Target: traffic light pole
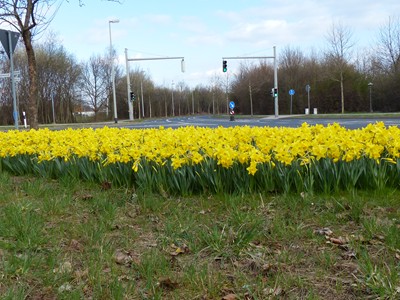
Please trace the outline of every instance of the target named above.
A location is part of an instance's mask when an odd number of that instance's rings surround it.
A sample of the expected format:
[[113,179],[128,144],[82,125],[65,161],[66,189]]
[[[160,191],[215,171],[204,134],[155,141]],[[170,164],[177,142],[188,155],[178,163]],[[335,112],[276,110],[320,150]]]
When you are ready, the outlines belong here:
[[[276,50],[276,46],[274,46],[273,49],[273,53],[274,53],[273,57],[274,61],[274,90],[275,88],[277,92],[278,90],[278,86],[277,67]],[[275,118],[278,118],[279,114],[278,93],[279,95],[278,91],[275,96],[274,94],[274,104]]]
[[[274,89],[278,90],[278,84],[277,67],[276,50],[276,46],[273,46],[273,56],[256,56],[244,57],[240,56],[230,57],[222,57],[222,60],[225,61],[229,59],[274,59]],[[278,118],[279,114],[278,97],[278,92],[274,97],[274,104],[275,118]]]
[[134,120],[133,111],[133,105],[132,101],[130,101],[131,88],[130,88],[129,67],[129,62],[131,61],[135,61],[156,60],[169,60],[174,59],[172,60],[180,59],[181,61],[181,71],[185,73],[185,64],[184,57],[166,57],[146,58],[128,58],[127,48],[125,48],[126,69],[127,77],[127,89],[129,108],[129,118],[130,120]]
[[133,107],[133,103],[131,97],[130,78],[129,74],[130,74],[129,68],[127,48],[125,48],[126,69],[127,88],[127,94],[129,113],[129,120],[134,120]]

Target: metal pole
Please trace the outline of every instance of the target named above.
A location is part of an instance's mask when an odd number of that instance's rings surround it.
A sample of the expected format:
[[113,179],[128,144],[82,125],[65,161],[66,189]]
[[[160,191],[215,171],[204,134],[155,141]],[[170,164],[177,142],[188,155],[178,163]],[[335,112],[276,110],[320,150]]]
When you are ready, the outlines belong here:
[[226,72],[227,76],[226,74],[226,85],[225,92],[226,100],[226,104],[227,114],[229,114],[229,98],[228,94],[229,82],[228,72]]
[[250,102],[250,106],[251,116],[253,116],[253,106],[252,93],[251,84],[249,80],[249,90]]
[[113,102],[114,118],[114,122],[117,123],[118,123],[117,108],[116,97],[115,80],[115,71],[113,66],[112,75],[113,92]]
[[214,85],[212,88],[212,113],[214,116],[215,112],[214,110],[215,104],[214,105],[215,99],[214,95],[215,97],[214,89]]
[[290,116],[292,113],[292,107],[293,99],[293,95],[290,95],[291,100],[290,105]]
[[125,52],[126,68],[127,89],[127,94],[129,113],[129,120],[134,120],[133,109],[133,104],[130,98],[131,91],[130,84],[130,74],[128,58],[128,50],[129,49],[125,48]]
[[[276,50],[276,46],[273,46],[273,50],[274,68],[274,88],[278,89],[278,84],[277,67],[277,63]],[[278,93],[275,98],[274,107],[275,105],[275,117],[276,119],[279,115],[278,96]]]
[[115,84],[115,72],[113,58],[113,54],[111,30],[111,23],[117,23],[120,21],[118,20],[110,20],[109,23],[109,27],[110,47],[110,55],[112,71],[111,72],[112,87],[113,93],[113,100],[114,118],[114,122],[117,123],[118,123],[117,109],[116,97]]
[[192,114],[194,115],[195,114],[194,101],[194,94],[192,90]]
[[[111,27],[111,21],[109,21],[109,32],[110,50],[110,55],[111,73],[111,77],[112,87],[113,85],[113,61],[112,48],[112,44]],[[106,114],[106,115],[108,119],[109,109],[109,101],[108,99]]]
[[149,102],[148,101],[149,105],[149,118],[153,117],[152,116],[152,109],[151,98],[149,94],[149,100],[148,98]]
[[154,60],[174,60],[178,59],[182,60],[181,63],[181,71],[184,72],[184,65],[182,65],[182,61],[184,61],[184,57],[156,57],[154,58],[132,58],[127,60],[130,61],[137,61]]
[[371,114],[373,112],[372,103],[372,87],[373,85],[371,81],[369,84],[368,82],[369,90],[370,110]]
[[174,90],[174,81],[172,81],[172,91],[171,95],[172,99],[171,98],[172,102],[172,116],[175,116],[174,105],[174,92],[173,94]]
[[53,121],[54,125],[56,123],[55,116],[54,100],[53,92],[52,94],[51,94],[52,108]]
[[142,110],[142,117],[145,118],[145,113],[144,104],[143,89],[143,81],[141,81],[141,94]]
[[168,117],[167,110],[167,98],[166,94],[164,98],[165,102],[164,100],[165,112],[165,117],[167,118]]
[[13,115],[15,127],[15,129],[18,129],[18,112],[16,100],[15,80],[14,72],[13,57],[13,50],[11,37],[11,33],[12,32],[8,31],[8,39],[9,47],[10,69],[11,85],[12,89],[13,105]]

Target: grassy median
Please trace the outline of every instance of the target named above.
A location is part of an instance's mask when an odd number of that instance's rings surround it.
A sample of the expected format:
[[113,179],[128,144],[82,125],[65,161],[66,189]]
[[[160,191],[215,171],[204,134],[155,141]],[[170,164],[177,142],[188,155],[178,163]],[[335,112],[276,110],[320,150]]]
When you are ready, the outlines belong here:
[[115,188],[106,182],[100,185],[64,179],[58,181],[28,177],[15,177],[0,172],[0,299],[276,299],[398,299],[400,293],[400,192],[394,190],[341,192],[329,195],[289,194],[221,195],[205,195],[189,197],[138,193],[131,189]]

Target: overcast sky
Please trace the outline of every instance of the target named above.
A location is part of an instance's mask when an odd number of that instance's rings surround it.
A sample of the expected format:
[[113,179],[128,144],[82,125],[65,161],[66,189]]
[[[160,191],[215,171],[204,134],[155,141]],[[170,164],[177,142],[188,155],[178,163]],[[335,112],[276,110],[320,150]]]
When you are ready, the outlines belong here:
[[[273,56],[273,46],[276,46],[278,56],[280,51],[286,47],[301,49],[306,53],[312,49],[319,51],[327,47],[326,37],[333,24],[341,24],[349,28],[353,33],[353,38],[357,48],[369,47],[375,44],[381,27],[387,23],[390,17],[397,17],[400,12],[400,0],[394,0],[302,0],[178,0],[122,0],[122,5],[100,0],[85,0],[85,6],[81,7],[77,5],[78,0],[63,3],[49,29],[56,33],[69,53],[75,55],[78,60],[88,60],[91,55],[103,54],[110,49],[109,20],[118,19],[119,23],[111,23],[112,43],[119,57],[119,61],[125,73],[125,48],[128,48],[128,58],[140,58],[185,56],[186,72],[181,74],[180,60],[168,60],[133,62],[129,63],[131,69],[140,68],[147,72],[158,85],[171,86],[172,82],[184,81],[191,86],[211,84],[211,78],[226,76],[222,71],[222,56]],[[228,60],[229,76],[233,76],[242,60]]]

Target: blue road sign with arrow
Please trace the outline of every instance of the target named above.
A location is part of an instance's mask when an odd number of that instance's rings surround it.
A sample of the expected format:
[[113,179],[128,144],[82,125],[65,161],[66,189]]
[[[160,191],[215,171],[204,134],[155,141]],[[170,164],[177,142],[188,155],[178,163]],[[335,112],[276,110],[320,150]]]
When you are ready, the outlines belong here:
[[234,109],[235,105],[236,104],[232,101],[230,101],[229,106],[230,109]]

